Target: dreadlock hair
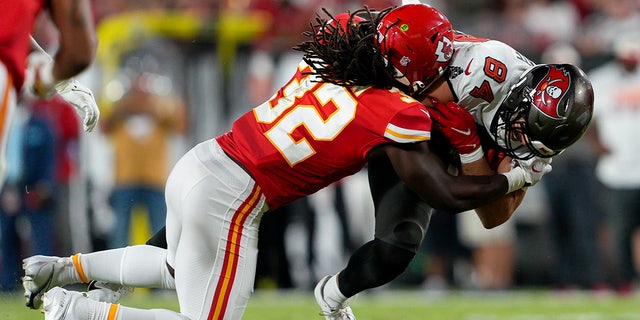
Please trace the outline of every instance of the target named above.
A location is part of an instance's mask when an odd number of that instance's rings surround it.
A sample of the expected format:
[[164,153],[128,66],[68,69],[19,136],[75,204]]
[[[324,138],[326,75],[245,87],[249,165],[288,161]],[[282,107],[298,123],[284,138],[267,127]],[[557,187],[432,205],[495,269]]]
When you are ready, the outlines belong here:
[[[389,88],[397,84],[393,66],[386,63],[384,57],[374,43],[374,38],[376,34],[376,27],[381,19],[393,8],[388,8],[379,12],[372,12],[367,6],[350,14],[345,28],[325,8],[321,9],[329,16],[330,20],[322,18],[316,14],[315,23],[311,23],[311,31],[305,31],[303,35],[310,39],[297,45],[293,49],[304,53],[303,60],[314,70],[306,74],[315,75],[323,81],[343,86],[371,86],[385,88]],[[364,21],[354,23],[354,16],[363,17]]]

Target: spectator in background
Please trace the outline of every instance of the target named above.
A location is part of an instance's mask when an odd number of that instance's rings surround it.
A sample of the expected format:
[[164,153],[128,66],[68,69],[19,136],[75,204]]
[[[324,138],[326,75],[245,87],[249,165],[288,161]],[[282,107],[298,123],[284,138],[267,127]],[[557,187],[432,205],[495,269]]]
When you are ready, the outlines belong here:
[[[10,136],[9,158],[12,166],[7,182],[0,195],[0,252],[2,252],[0,270],[0,290],[9,291],[18,289],[20,282],[22,258],[34,254],[48,255],[54,253],[54,244],[56,189],[55,177],[56,165],[55,149],[56,145],[53,124],[33,101],[29,101],[28,112],[24,121],[19,120],[15,123]],[[30,226],[30,240],[31,248],[22,248],[22,239],[26,237],[20,234],[18,228],[19,220],[26,217]]]
[[[595,176],[595,165],[597,156],[588,138],[595,133],[592,126],[587,133],[585,139],[581,139],[572,147],[554,158],[553,164],[554,168],[542,184],[549,203],[550,212],[548,221],[551,232],[556,254],[556,267],[553,268],[555,285],[562,290],[575,288],[588,289],[599,291],[606,289],[602,262],[601,248],[602,222],[601,197]],[[570,43],[560,42],[549,47],[541,57],[543,63],[569,63],[581,66],[581,55]]]
[[516,226],[515,220],[511,219],[504,223],[492,229],[485,229],[477,215],[472,210],[455,216],[458,226],[457,230],[460,243],[470,250],[470,258],[472,266],[472,273],[469,277],[467,286],[475,289],[486,290],[501,290],[508,289],[512,286],[514,279],[514,269],[517,239]]
[[538,53],[542,52],[550,45],[556,42],[565,41],[571,41],[575,34],[580,22],[580,15],[578,10],[574,4],[570,1],[544,0],[527,1],[523,16],[523,26],[531,36],[528,40],[534,43],[535,48]]
[[609,50],[614,44],[619,35],[628,32],[628,30],[640,30],[640,7],[637,0],[610,0],[608,1],[592,1],[594,8],[593,12],[584,19],[582,26],[582,30],[576,34],[574,41],[577,47],[582,54],[588,56],[592,56],[606,54],[610,54]]
[[640,120],[640,36],[638,28],[632,34],[620,35],[613,48],[615,59],[589,72],[595,94],[595,111],[594,119],[598,134],[599,142],[598,146],[601,153],[596,169],[597,178],[605,186],[604,204],[611,228],[612,243],[616,267],[614,281],[619,294],[625,295],[633,293],[633,281],[637,279],[638,272],[633,259],[633,243],[638,249],[638,241],[633,241],[634,237],[640,229],[640,157],[640,128],[638,124]]
[[18,288],[19,283],[18,281],[21,272],[19,260],[21,248],[21,240],[16,227],[16,221],[21,212],[22,207],[22,203],[19,185],[22,173],[23,160],[22,157],[22,147],[25,124],[28,118],[28,114],[25,108],[18,107],[12,123],[7,142],[7,161],[8,167],[6,181],[0,193],[0,291],[12,291]]
[[110,200],[115,216],[115,222],[106,247],[117,248],[129,245],[130,224],[132,211],[135,205],[141,204],[145,206],[151,227],[150,231],[154,233],[161,229],[165,222],[166,212],[164,193],[164,187],[171,163],[170,152],[170,140],[173,134],[182,133],[185,129],[185,108],[182,100],[170,94],[171,83],[168,78],[155,74],[141,73],[134,76],[130,89],[122,98],[114,104],[113,110],[103,123],[105,132],[108,134],[114,150],[114,166],[115,178]]
[[72,180],[78,172],[80,128],[77,117],[71,105],[58,96],[56,96],[49,100],[38,100],[33,102],[33,110],[42,116],[46,116],[52,125],[53,133],[55,137],[55,153],[56,169],[54,174],[56,189],[55,187],[56,205],[56,241],[57,251],[65,254],[73,251],[74,246],[72,236],[75,222],[73,222],[71,201],[78,201],[71,198],[71,188]]

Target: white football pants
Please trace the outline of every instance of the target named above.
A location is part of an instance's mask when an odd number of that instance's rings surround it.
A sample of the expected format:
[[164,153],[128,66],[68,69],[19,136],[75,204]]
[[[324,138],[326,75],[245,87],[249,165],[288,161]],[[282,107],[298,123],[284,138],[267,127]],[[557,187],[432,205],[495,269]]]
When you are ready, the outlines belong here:
[[261,216],[268,208],[260,188],[248,174],[224,153],[216,141],[212,139],[198,144],[181,158],[172,170],[166,185],[167,217],[166,225],[168,249],[167,254],[167,261],[175,270],[175,283],[181,313],[192,319],[240,319],[243,313],[253,289],[257,256],[258,229]]

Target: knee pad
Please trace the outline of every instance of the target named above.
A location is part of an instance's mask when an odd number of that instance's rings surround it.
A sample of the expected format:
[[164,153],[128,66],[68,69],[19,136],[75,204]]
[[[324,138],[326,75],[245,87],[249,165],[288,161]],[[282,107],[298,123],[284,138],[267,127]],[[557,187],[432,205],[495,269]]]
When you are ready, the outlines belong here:
[[[423,239],[425,234],[425,230],[417,223],[413,221],[401,221],[395,225],[392,231],[392,236],[389,243],[393,245],[415,253],[417,252]],[[384,239],[387,241],[390,239]]]
[[431,208],[418,196],[403,184],[399,184],[388,190],[380,200],[376,208],[375,237],[387,243],[404,249],[412,252],[416,254],[426,233],[431,215]]
[[386,232],[377,234],[376,237],[382,241],[393,246],[398,247],[416,254],[419,249],[426,232],[426,228],[416,221],[410,220],[403,220],[395,223],[387,228],[386,227]]

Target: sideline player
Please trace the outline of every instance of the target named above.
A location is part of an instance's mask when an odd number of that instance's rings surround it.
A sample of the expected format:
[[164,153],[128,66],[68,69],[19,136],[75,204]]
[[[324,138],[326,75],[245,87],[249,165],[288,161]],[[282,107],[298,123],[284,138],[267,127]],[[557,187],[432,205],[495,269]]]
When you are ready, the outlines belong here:
[[[416,5],[387,10],[375,17],[367,11],[355,12],[369,15],[369,19],[353,24],[353,17],[331,26],[319,18],[313,32],[306,33],[311,39],[295,48],[306,54],[293,78],[268,101],[240,117],[226,134],[199,144],[186,154],[175,166],[168,180],[166,189],[168,209],[166,228],[168,249],[146,245],[129,247],[62,258],[36,256],[25,260],[24,287],[37,308],[38,296],[43,293],[45,319],[240,319],[253,287],[259,222],[262,214],[311,193],[361,169],[367,161],[379,157],[388,158],[401,179],[425,201],[442,210],[460,211],[476,207],[537,181],[548,168],[544,163],[537,174],[531,167],[516,167],[502,174],[476,177],[449,175],[439,157],[429,151],[431,119],[425,107],[405,93],[420,95],[447,67],[451,53],[452,30],[448,20],[436,10],[426,5]],[[92,279],[131,286],[176,288],[181,313],[161,309],[144,310],[91,300],[79,293],[52,287]],[[332,319],[354,318],[348,302],[328,300],[321,294],[318,300],[326,317]],[[404,92],[392,86],[402,87]]]
[[[0,13],[0,84],[1,89],[0,96],[0,188],[4,181],[6,170],[6,145],[12,116],[23,88],[30,92],[42,97],[51,96],[57,85],[66,100],[76,107],[85,123],[85,129],[90,129],[87,124],[94,125],[98,116],[93,110],[98,111],[90,91],[73,81],[61,81],[71,78],[86,69],[94,59],[96,47],[96,37],[88,0],[22,0],[5,2]],[[47,10],[60,35],[59,49],[53,60],[41,52],[30,55],[31,50],[37,49],[36,42],[30,37],[36,17]]]

